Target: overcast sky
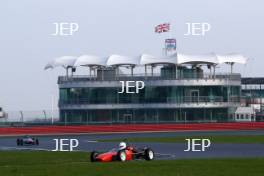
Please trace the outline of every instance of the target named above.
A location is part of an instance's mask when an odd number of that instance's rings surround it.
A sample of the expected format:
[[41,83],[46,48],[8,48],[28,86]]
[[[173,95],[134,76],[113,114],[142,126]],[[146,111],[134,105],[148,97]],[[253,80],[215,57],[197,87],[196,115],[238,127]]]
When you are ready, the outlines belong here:
[[[58,99],[57,75],[64,74],[63,68],[45,71],[44,66],[55,57],[66,55],[74,55],[91,54],[101,56],[107,56],[111,54],[134,56],[144,53],[159,55],[165,38],[172,37],[177,38],[177,51],[189,54],[199,54],[213,52],[224,54],[234,52],[240,53],[251,59],[246,66],[235,66],[235,71],[240,72],[245,76],[264,76],[263,63],[264,23],[263,25],[264,14],[262,1],[256,0],[220,0],[216,1],[208,0],[182,0],[178,1],[173,0],[79,0],[3,0],[0,3],[0,33],[1,37],[0,48],[1,67],[0,72],[0,105],[9,110],[32,110],[51,109],[51,98],[53,94]],[[50,36],[55,31],[54,22],[74,22],[79,24],[79,31],[72,36]],[[204,36],[183,36],[187,31],[186,22],[200,23],[204,22],[212,24],[211,31]],[[154,33],[154,26],[165,22],[171,22],[171,33],[161,34]]]

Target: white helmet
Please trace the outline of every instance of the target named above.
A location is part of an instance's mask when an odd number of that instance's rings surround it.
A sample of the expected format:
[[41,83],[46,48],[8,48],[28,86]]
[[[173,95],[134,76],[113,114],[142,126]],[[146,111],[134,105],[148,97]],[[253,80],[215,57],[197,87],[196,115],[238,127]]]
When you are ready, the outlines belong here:
[[126,148],[127,146],[125,142],[120,142],[119,146],[119,150],[122,150]]

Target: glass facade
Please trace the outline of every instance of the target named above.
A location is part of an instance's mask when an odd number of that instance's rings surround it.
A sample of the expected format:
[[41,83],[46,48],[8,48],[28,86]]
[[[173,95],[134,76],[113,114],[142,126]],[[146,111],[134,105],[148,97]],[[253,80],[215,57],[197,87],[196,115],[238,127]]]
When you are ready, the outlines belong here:
[[225,102],[232,101],[239,102],[240,92],[240,86],[150,86],[144,88],[136,94],[131,94],[125,93],[123,94],[117,93],[121,91],[121,87],[109,87],[77,88],[60,88],[60,98],[59,103],[62,104],[112,104],[135,103],[143,104],[150,103],[179,103],[202,102]]
[[123,109],[115,110],[117,109],[107,110],[61,110],[60,112],[61,122],[64,122],[66,124],[70,123],[83,124],[110,123],[108,124],[115,123],[179,123],[202,122],[221,122],[232,121],[231,115],[228,119],[228,108],[201,108],[197,109],[191,108],[185,108],[183,109],[179,108],[177,109]]

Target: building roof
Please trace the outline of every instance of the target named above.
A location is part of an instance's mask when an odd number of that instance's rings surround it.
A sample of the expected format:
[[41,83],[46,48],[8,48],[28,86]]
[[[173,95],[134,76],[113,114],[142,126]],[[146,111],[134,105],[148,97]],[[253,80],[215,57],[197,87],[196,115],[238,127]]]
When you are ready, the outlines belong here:
[[253,107],[238,107],[235,112],[237,114],[254,114],[254,110]]

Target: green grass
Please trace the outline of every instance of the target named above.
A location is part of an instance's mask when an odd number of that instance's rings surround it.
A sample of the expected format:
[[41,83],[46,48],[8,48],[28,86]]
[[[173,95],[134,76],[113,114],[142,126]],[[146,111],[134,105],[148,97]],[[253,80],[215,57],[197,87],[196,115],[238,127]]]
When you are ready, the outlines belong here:
[[91,163],[87,161],[89,153],[80,152],[4,152],[0,152],[0,175],[3,176],[90,176],[112,176],[110,175],[119,176],[186,176],[263,176],[264,170],[263,164],[264,162],[264,158],[238,159],[197,159],[175,160],[144,161],[134,161],[122,163],[121,162],[105,163]]
[[[264,136],[260,135],[245,136],[240,135],[236,136],[218,136],[214,135],[216,136],[185,136],[165,137],[156,137],[140,138],[142,137],[136,138],[128,138],[128,141],[131,142],[152,142],[171,143],[183,143],[187,141],[185,139],[189,138],[193,139],[194,138],[203,139],[201,138],[206,138],[210,139],[212,143],[228,143],[255,144],[263,144],[264,142]],[[98,141],[102,142],[119,142],[123,140],[124,139],[105,139],[101,140]]]

